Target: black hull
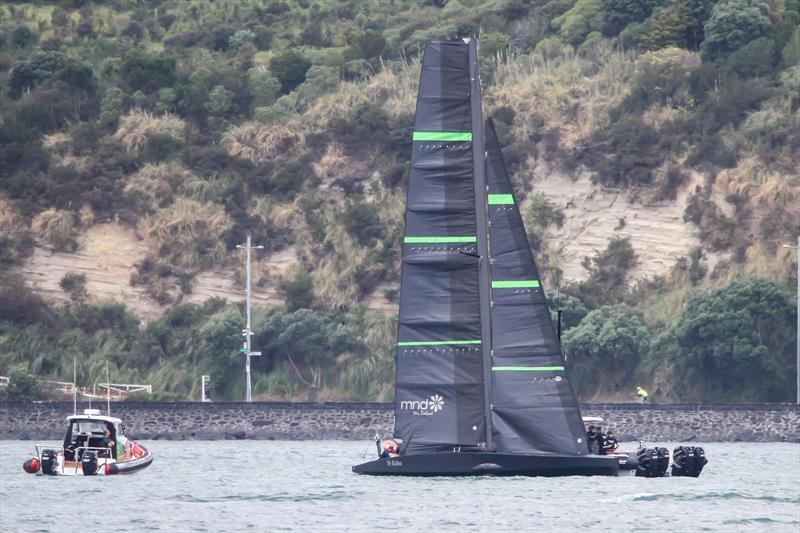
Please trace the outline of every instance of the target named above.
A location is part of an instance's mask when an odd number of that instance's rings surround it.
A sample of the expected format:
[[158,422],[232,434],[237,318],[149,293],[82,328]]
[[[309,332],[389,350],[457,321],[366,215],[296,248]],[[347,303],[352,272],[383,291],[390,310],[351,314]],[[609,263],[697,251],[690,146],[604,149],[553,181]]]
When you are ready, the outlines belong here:
[[481,475],[504,476],[541,476],[546,477],[569,476],[617,476],[619,471],[619,461],[615,458],[600,456],[518,455],[477,452],[463,453],[446,452],[438,453],[413,455],[377,460],[352,467],[354,473],[365,475],[423,476],[472,476]]

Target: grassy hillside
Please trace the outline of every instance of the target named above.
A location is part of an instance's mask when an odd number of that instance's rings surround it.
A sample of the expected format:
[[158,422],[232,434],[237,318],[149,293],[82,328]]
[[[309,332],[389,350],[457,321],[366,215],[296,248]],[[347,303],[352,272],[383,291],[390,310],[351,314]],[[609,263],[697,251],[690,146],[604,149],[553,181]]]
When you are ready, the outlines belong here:
[[[261,398],[392,399],[394,315],[366,308],[370,297],[396,298],[403,213],[421,48],[428,39],[479,35],[486,113],[494,117],[546,286],[561,289],[552,304],[565,309],[565,347],[582,398],[627,399],[636,384],[649,386],[656,399],[785,401],[793,398],[795,261],[793,251],[780,247],[800,233],[800,2],[749,0],[509,0],[193,1],[11,2],[0,7],[0,297],[0,374],[55,379],[67,377],[76,354],[82,383],[99,380],[109,360],[116,381],[152,383],[159,397],[198,397],[200,374],[212,373],[218,399],[243,396],[242,305],[213,298],[199,305],[186,303],[201,272],[240,268],[235,248],[250,231],[266,249],[255,265],[257,283],[276,285],[287,304],[256,309],[254,344],[266,354],[255,362],[254,395]],[[618,214],[604,243],[585,257],[581,276],[567,275],[560,240],[566,213],[542,185],[550,175],[590,178],[597,193],[611,191],[641,210],[684,205],[682,222],[696,235],[692,246],[678,247],[659,274],[634,275],[662,244]],[[93,296],[82,273],[67,273],[59,284],[64,303],[43,300],[21,273],[36,247],[78,253],[89,228],[110,221],[127,226],[140,237],[144,255],[127,281],[168,311],[145,324],[121,302]],[[289,249],[297,253],[297,267],[278,278],[269,273],[268,256]]]

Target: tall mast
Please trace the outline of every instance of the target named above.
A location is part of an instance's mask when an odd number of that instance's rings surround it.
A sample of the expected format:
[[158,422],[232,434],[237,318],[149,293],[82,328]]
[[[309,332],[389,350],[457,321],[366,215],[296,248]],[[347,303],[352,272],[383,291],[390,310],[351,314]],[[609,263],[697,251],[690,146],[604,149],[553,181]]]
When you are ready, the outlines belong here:
[[481,327],[481,341],[483,365],[484,407],[486,433],[486,445],[488,450],[493,450],[491,410],[491,345],[490,288],[487,198],[484,139],[484,128],[482,115],[480,82],[477,59],[477,44],[475,39],[470,39],[468,44],[469,56],[469,69],[471,86],[470,95],[472,142],[476,211],[477,241],[479,260],[479,292]]

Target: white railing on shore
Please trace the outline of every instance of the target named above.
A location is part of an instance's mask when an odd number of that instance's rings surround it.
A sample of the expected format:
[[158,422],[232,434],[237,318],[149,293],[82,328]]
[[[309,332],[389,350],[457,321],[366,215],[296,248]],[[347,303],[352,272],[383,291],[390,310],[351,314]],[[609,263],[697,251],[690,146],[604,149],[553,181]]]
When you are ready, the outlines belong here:
[[98,387],[109,390],[115,393],[122,395],[132,393],[145,391],[149,394],[152,394],[152,385],[132,384],[106,383],[98,383]]
[[8,386],[10,381],[9,377],[4,376],[0,376],[0,387],[6,387]]

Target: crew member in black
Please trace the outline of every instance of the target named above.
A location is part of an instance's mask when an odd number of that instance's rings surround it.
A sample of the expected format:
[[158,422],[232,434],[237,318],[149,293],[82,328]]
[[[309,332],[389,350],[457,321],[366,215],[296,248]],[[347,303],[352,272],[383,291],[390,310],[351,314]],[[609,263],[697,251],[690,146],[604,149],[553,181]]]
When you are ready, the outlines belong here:
[[101,443],[101,447],[105,448],[109,448],[111,457],[116,458],[116,443],[112,438],[111,425],[107,424],[103,426],[103,437]]
[[596,439],[595,439],[597,451],[598,455],[604,455],[604,435],[601,426],[597,426],[596,429]]
[[589,425],[587,433],[587,442],[589,447],[590,453],[594,453],[594,449],[596,438],[595,425]]
[[619,445],[617,440],[610,429],[606,434],[603,444],[603,455],[609,454],[615,452]]

